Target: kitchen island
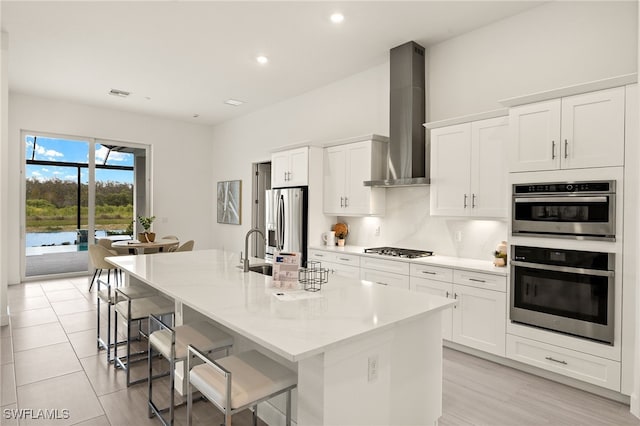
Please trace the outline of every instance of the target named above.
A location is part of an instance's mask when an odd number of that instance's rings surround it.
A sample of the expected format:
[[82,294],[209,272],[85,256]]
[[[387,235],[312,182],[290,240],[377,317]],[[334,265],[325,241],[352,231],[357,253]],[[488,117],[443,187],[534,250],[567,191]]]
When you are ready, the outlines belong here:
[[319,293],[274,288],[272,278],[253,272],[241,272],[239,255],[219,250],[197,251],[148,255],[111,257],[106,259],[126,273],[125,286],[140,282],[153,287],[176,301],[178,324],[184,308],[209,318],[234,334],[251,342],[264,353],[298,371],[297,402],[294,395],[294,418],[298,425],[435,425],[442,411],[442,355],[441,312],[453,306],[454,301],[441,297],[419,294],[366,282],[332,276]]

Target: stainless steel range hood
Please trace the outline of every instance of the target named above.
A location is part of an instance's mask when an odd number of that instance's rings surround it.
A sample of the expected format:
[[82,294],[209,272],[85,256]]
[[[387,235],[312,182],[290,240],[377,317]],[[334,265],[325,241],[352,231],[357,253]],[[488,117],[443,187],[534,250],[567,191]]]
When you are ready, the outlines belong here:
[[429,184],[429,178],[427,160],[425,154],[425,129],[422,125],[425,121],[425,49],[416,43],[411,41],[390,50],[390,136],[387,178],[383,180],[365,181],[364,186],[386,187],[424,185]]

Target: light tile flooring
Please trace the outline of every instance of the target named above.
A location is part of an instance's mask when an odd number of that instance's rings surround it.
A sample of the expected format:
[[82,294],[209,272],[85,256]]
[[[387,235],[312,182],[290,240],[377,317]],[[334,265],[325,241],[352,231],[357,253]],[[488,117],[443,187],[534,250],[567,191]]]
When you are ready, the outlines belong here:
[[[6,418],[7,409],[58,409],[59,417],[66,417],[63,409],[68,410],[69,417],[55,420],[21,419],[19,425],[160,425],[158,419],[147,418],[145,383],[126,388],[124,372],[115,370],[106,360],[105,353],[96,349],[96,314],[95,291],[88,293],[88,277],[27,283],[9,287],[8,295],[11,314],[11,327],[2,327],[0,337],[1,425],[17,425],[18,421]],[[640,421],[629,413],[628,406],[512,369],[445,348],[443,395],[443,415],[439,425],[640,425]],[[210,404],[203,402],[194,404],[194,424],[220,424],[223,416]],[[234,425],[250,425],[250,413],[245,411],[234,417]],[[176,410],[176,425],[186,425],[185,407]],[[131,373],[143,372],[146,364],[141,362]],[[158,384],[157,389],[166,389],[166,382]]]

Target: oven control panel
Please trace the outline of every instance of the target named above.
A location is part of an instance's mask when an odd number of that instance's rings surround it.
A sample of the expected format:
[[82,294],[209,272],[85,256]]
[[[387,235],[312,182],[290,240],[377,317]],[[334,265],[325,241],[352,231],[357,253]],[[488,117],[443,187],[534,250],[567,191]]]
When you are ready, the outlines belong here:
[[586,182],[568,182],[550,183],[528,184],[519,184],[513,185],[514,194],[545,194],[580,193],[608,193],[615,192],[615,181],[590,181]]

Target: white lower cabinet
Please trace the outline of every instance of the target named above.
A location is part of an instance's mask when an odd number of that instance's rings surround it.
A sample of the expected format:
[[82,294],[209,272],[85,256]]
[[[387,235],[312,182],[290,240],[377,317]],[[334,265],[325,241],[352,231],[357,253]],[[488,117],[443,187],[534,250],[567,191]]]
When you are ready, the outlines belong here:
[[[410,290],[415,292],[426,293],[432,295],[444,297],[452,297],[453,290],[453,286],[451,282],[445,282],[432,279],[410,276]],[[442,337],[446,340],[452,340],[452,314],[451,310],[442,311]]]
[[390,286],[409,290],[410,284],[409,276],[410,270],[410,264],[406,262],[383,259],[373,258],[364,256],[360,260],[360,279],[376,283],[377,284]]
[[360,268],[360,279],[372,282],[381,285],[387,285],[393,287],[401,288],[409,290],[410,284],[408,275],[403,275],[364,268]]
[[355,279],[360,279],[360,256],[350,254],[338,253],[326,251],[310,249],[308,252],[308,260],[321,262],[321,267],[329,269],[329,274],[339,276]]
[[508,358],[546,370],[567,376],[589,383],[620,392],[620,372],[621,366],[619,362],[614,361],[556,346],[508,334],[506,353]]
[[451,311],[444,313],[443,322],[443,338],[470,347],[501,356],[505,356],[506,310],[506,277],[497,275],[425,265],[411,264],[411,290],[457,299],[458,303]]
[[469,286],[453,284],[453,297],[459,302],[453,311],[452,341],[490,353],[501,356],[505,356],[506,310],[506,294],[502,292],[477,288]]

